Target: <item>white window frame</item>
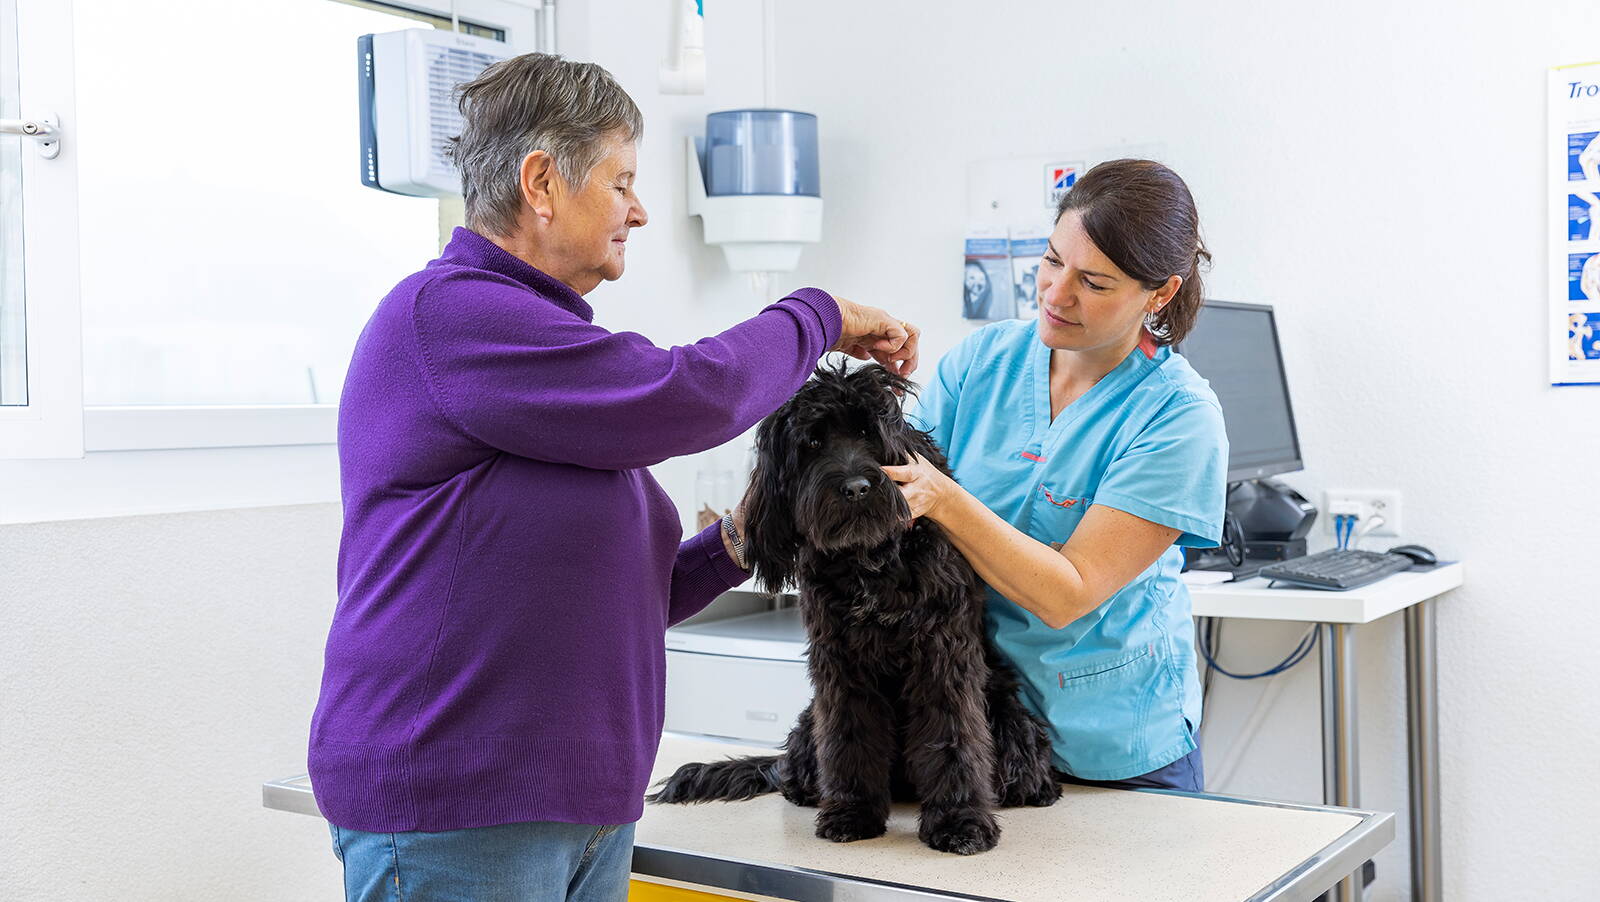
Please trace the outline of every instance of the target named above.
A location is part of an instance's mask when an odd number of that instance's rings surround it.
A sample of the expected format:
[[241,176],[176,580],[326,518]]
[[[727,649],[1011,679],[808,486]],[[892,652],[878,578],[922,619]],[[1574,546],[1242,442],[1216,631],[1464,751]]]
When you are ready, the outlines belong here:
[[86,407],[84,441],[88,451],[160,450],[322,444],[333,444],[336,439],[337,404],[308,404],[304,405],[195,405],[173,406],[142,405]]
[[[0,524],[139,514],[338,501],[335,405],[84,406],[82,399],[81,312],[78,297],[77,187],[75,165],[54,170],[71,175],[67,186],[40,179],[35,165],[24,171],[24,217],[44,211],[47,203],[57,205],[62,215],[52,221],[61,240],[45,241],[29,223],[26,284],[30,400],[39,406],[0,409]],[[67,127],[60,162],[72,163],[72,0],[15,0],[19,8],[19,63],[25,116],[47,101]],[[554,0],[455,0],[454,11],[462,22],[502,30],[507,45],[520,52],[555,48]],[[451,0],[377,0],[378,5],[450,18]],[[28,85],[50,84],[56,93],[44,101],[30,100]],[[47,415],[58,433],[46,444],[35,427]],[[77,461],[31,461],[18,459],[45,455],[85,458]]]
[[76,458],[84,454],[82,409],[81,322],[79,295],[78,226],[72,21],[71,4],[54,0],[6,0],[16,4],[19,113],[25,119],[56,116],[63,133],[55,159],[44,158],[32,138],[7,137],[2,140],[21,142],[23,260],[28,404],[0,408],[0,458]]

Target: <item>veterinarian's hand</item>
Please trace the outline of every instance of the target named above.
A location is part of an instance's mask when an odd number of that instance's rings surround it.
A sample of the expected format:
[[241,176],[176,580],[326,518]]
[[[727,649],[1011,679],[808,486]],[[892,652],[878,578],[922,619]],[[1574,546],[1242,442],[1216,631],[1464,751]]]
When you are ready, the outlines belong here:
[[912,324],[895,318],[882,309],[869,307],[836,297],[841,312],[842,324],[840,339],[832,350],[837,350],[861,360],[872,359],[898,375],[909,376],[917,367],[920,330]]
[[936,468],[920,455],[915,455],[914,461],[908,465],[882,467],[883,471],[898,485],[910,508],[912,518],[927,517],[936,521],[939,507],[950,495],[952,490],[959,491],[959,486],[955,481]]

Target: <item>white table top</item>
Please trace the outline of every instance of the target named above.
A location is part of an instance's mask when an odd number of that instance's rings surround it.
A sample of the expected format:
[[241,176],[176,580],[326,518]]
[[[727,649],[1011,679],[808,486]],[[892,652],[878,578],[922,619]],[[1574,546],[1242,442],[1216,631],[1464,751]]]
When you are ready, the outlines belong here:
[[1269,588],[1269,581],[1260,577],[1242,581],[1189,586],[1194,616],[1204,616],[1361,624],[1371,622],[1458,587],[1463,584],[1464,564],[1452,561],[1425,571],[1404,571],[1357,589],[1337,591],[1285,587]]
[[[845,845],[814,837],[815,810],[794,806],[775,794],[744,802],[648,806],[637,827],[635,871],[674,855],[678,868],[649,869],[658,876],[766,896],[822,898],[793,881],[827,879],[831,899],[967,898],[1025,900],[1238,902],[1251,899],[1310,899],[1393,838],[1393,815],[1208,796],[1100,789],[1069,785],[1055,807],[1004,809],[1001,843],[989,852],[967,858],[933,851],[917,840],[915,806],[895,806],[886,836]],[[685,762],[718,760],[736,754],[772,754],[771,749],[747,748],[669,733],[664,739],[652,779],[661,779]],[[696,866],[721,880],[693,879]]]
[[[916,806],[895,806],[885,837],[839,845],[814,837],[815,809],[802,809],[773,794],[745,802],[647,806],[635,832],[635,878],[707,888],[738,898],[833,899],[845,902],[969,899],[1177,902],[1308,902],[1394,839],[1393,814],[1200,794],[1113,790],[1068,785],[1055,807],[1003,809],[1001,842],[994,850],[970,858],[935,852],[916,839]],[[668,732],[663,738],[652,777],[659,780],[683,763],[773,752]],[[263,783],[263,804],[269,808],[318,816],[308,777],[300,776]]]

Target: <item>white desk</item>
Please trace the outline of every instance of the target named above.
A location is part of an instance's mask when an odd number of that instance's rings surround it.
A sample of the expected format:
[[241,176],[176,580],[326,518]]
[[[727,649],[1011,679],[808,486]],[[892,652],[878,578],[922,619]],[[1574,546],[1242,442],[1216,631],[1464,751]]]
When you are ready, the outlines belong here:
[[[1428,570],[1398,573],[1363,588],[1340,591],[1270,587],[1265,579],[1189,586],[1195,616],[1301,621],[1320,623],[1321,697],[1323,742],[1324,804],[1359,808],[1358,743],[1355,705],[1354,626],[1405,611],[1412,882],[1412,898],[1418,902],[1440,902],[1440,864],[1436,647],[1433,600],[1463,583],[1463,565],[1455,561]],[[1353,877],[1340,882],[1333,897],[1340,902],[1351,902],[1361,897],[1360,879]]]

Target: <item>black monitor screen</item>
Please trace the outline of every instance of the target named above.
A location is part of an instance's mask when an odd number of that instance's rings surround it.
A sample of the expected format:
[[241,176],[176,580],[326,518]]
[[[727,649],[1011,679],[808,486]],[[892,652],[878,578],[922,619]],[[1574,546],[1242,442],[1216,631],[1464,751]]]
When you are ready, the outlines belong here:
[[1207,301],[1194,327],[1178,349],[1201,376],[1207,379],[1222,405],[1230,447],[1228,481],[1239,481],[1302,469],[1300,450],[1271,306]]

